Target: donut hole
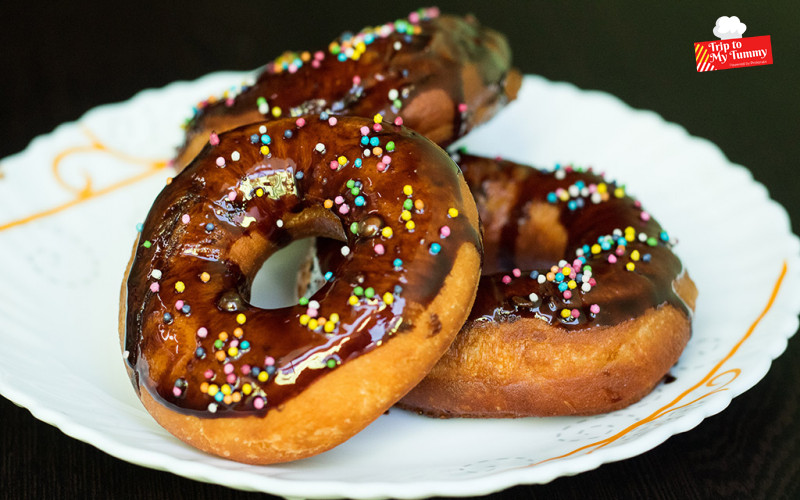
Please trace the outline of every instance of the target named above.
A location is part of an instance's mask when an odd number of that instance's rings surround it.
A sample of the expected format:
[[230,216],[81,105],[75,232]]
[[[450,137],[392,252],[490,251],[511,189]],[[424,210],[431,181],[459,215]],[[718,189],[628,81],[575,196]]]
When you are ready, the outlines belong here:
[[298,299],[298,289],[300,282],[307,279],[309,264],[313,250],[314,238],[305,238],[294,241],[272,254],[263,264],[256,274],[252,284],[250,302],[254,306],[265,309],[273,309],[295,305]]

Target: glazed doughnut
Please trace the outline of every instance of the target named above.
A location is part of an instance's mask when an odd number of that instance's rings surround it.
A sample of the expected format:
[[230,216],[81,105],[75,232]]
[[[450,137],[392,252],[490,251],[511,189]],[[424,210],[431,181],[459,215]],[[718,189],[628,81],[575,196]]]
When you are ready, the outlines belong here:
[[509,162],[462,155],[458,160],[477,203],[484,231],[484,267],[475,304],[455,343],[424,380],[401,400],[400,406],[436,417],[506,417],[597,414],[628,406],[648,394],[676,363],[690,336],[696,288],[671,249],[673,241],[657,222],[620,186],[588,171],[567,167],[545,172]]
[[218,134],[242,125],[282,116],[296,116],[302,114],[356,115],[370,118],[379,113],[385,122],[393,122],[399,117],[405,124],[440,145],[445,146],[490,117],[509,100],[514,98],[521,83],[520,74],[510,68],[510,50],[506,40],[501,34],[482,26],[472,17],[439,16],[438,9],[432,8],[413,12],[408,18],[340,37],[323,50],[312,52],[286,52],[265,66],[253,84],[230,90],[222,96],[198,104],[194,116],[187,124],[186,142],[174,162],[178,170],[187,164],[209,140],[212,133]]
[[[325,451],[349,438],[383,413],[421,379],[447,349],[469,312],[479,275],[481,247],[476,207],[457,166],[438,146],[409,129],[362,118],[305,116],[250,125],[223,134],[162,190],[144,222],[122,288],[120,337],[129,375],[145,407],[163,427],[182,440],[202,450],[241,462],[263,464],[298,459]],[[343,263],[320,290],[291,307],[265,310],[248,303],[251,282],[265,259],[293,240],[314,236],[337,239]]]

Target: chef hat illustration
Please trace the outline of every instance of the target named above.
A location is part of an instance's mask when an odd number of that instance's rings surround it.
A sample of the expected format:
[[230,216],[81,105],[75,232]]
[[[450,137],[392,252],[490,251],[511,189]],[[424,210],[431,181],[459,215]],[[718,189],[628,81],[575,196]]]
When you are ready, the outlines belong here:
[[719,38],[724,40],[741,38],[747,27],[744,23],[741,22],[737,16],[722,16],[717,19],[715,27],[713,29],[713,34]]

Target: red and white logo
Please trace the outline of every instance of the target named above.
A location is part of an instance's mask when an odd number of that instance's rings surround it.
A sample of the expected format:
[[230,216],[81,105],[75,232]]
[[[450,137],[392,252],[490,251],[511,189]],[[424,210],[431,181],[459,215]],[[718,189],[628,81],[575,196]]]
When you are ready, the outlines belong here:
[[741,37],[748,27],[736,17],[723,16],[718,18],[712,33],[721,39],[717,41],[699,42],[694,43],[695,48],[696,70],[700,72],[773,64],[771,41],[771,36]]

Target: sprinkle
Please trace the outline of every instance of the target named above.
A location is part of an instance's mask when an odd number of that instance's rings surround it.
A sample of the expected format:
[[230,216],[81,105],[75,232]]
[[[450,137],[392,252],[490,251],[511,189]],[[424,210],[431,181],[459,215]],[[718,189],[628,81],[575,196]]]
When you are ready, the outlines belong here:
[[375,245],[374,250],[377,255],[383,255],[385,252],[385,247],[381,244],[380,243]]
[[337,123],[337,118],[335,117],[330,117],[328,120],[329,125],[331,126],[335,126]]
[[220,141],[218,136],[216,133],[212,132],[209,137],[209,143],[213,146],[214,146],[218,145]]
[[215,227],[213,223],[210,222],[205,225],[205,229],[208,233],[209,232],[213,231]]
[[598,314],[600,310],[600,308],[598,304],[592,304],[590,307],[590,312],[594,314]]
[[150,248],[152,245],[152,244],[149,240],[145,240],[145,241],[142,246],[146,248]]
[[233,201],[235,200],[237,195],[235,191],[231,191],[228,193],[228,197],[229,201]]
[[626,265],[626,269],[629,271],[634,271],[635,267],[635,264],[632,262],[628,262]]
[[451,233],[449,226],[444,225],[440,229],[439,234],[441,239],[447,238]]
[[200,327],[197,331],[197,335],[201,338],[206,338],[208,331],[205,327]]
[[397,258],[393,260],[393,265],[395,268],[399,268],[401,267],[403,263],[401,259]]
[[207,283],[210,279],[211,278],[209,273],[207,272],[203,272],[202,274],[201,272],[200,278],[202,282]]
[[401,126],[403,123],[402,117],[398,117],[400,116],[396,117],[394,121],[394,125],[399,126]]
[[236,318],[237,323],[241,325],[242,325],[246,322],[246,318],[245,314],[241,313],[239,313]]
[[338,164],[342,166],[346,165],[347,161],[348,161],[346,157],[344,156],[339,156],[337,159]]
[[502,278],[502,282],[505,284],[510,284],[512,280],[511,276],[507,275],[504,275]]
[[572,309],[571,314],[572,317],[577,319],[578,318],[580,317],[580,311],[577,309]]
[[136,226],[136,230],[137,232],[141,232],[143,229],[143,224],[141,223],[137,223]]
[[349,247],[345,245],[341,247],[341,254],[346,257],[347,256],[349,255],[351,251]]
[[364,290],[364,296],[369,299],[374,297],[375,293],[374,289],[371,287],[369,287]]
[[151,292],[156,293],[159,291],[160,287],[158,283],[151,283],[150,288]]
[[190,221],[190,217],[188,214],[184,214],[181,218],[181,220],[184,224],[188,224]]
[[528,297],[531,302],[538,302],[539,298],[537,294],[535,293],[531,293]]
[[265,403],[263,398],[259,396],[259,397],[254,398],[253,403],[253,404],[255,408],[260,410],[264,407]]
[[357,158],[354,162],[354,166],[357,168],[361,168],[362,164],[362,160],[361,158]]
[[438,243],[432,243],[430,246],[430,253],[433,255],[437,255],[441,250],[441,245]]
[[272,108],[271,112],[273,116],[273,117],[277,118],[281,116],[282,112],[281,108],[276,106]]
[[448,211],[448,216],[452,218],[454,218],[458,216],[459,215],[459,211],[455,208],[449,208]]
[[392,237],[393,236],[393,232],[390,226],[385,226],[381,231],[382,236],[388,239]]
[[394,300],[394,296],[391,293],[387,292],[385,292],[382,298],[384,302],[388,305],[392,304]]
[[164,322],[168,324],[172,323],[173,319],[173,316],[168,312],[167,312],[163,314],[163,318]]
[[304,118],[298,118],[295,123],[296,123],[297,127],[301,128],[304,126],[306,122]]
[[565,308],[566,309],[562,309],[560,315],[561,313],[562,318],[569,318],[571,315],[572,314],[570,310]]
[[183,308],[184,305],[184,301],[182,300],[177,300],[175,304],[175,309],[179,310]]
[[223,169],[226,165],[226,163],[224,157],[220,156],[218,157],[217,157],[215,162],[218,167],[223,167]]
[[394,142],[393,141],[389,141],[386,145],[386,149],[388,152],[392,152],[394,151],[396,146]]
[[269,155],[270,151],[269,147],[265,145],[262,145],[260,149],[261,154],[265,156]]
[[317,143],[315,147],[315,149],[317,152],[324,153],[326,148],[325,149],[325,145],[322,143]]
[[405,185],[403,188],[403,192],[406,196],[410,196],[413,194],[413,190],[412,186],[408,185]]
[[382,123],[383,117],[381,114],[375,114],[373,118],[373,120],[375,124],[379,124]]
[[176,291],[179,293],[182,293],[185,289],[185,284],[181,281],[177,281],[174,286]]

